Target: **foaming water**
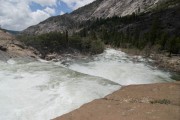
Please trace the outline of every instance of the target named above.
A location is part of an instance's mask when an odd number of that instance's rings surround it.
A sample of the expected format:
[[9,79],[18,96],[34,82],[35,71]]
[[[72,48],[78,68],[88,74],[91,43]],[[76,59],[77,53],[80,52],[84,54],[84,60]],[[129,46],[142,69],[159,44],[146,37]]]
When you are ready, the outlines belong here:
[[0,62],[0,109],[0,120],[49,120],[58,116],[64,114],[73,110],[79,107],[83,104],[91,101],[98,98],[101,98],[110,93],[120,88],[120,85],[118,84],[102,78],[96,77],[91,76],[83,74],[55,65],[50,62],[41,61],[41,62],[35,61],[37,62],[24,63],[11,60],[6,63]]
[[114,82],[118,83],[122,85],[139,84],[145,84],[152,83],[163,82],[172,81],[171,76],[169,73],[161,71],[148,65],[146,62],[146,60],[139,56],[129,56],[123,52],[112,49],[107,49],[104,53],[96,56],[94,56],[93,60],[86,62],[87,61],[81,62],[77,62],[69,65],[68,68],[79,72],[95,76],[104,77],[102,78],[108,79]]
[[[49,120],[56,117],[71,111],[79,107],[85,103],[89,102],[95,99],[101,98],[119,89],[122,85],[151,83],[171,81],[170,74],[153,68],[154,67],[147,66],[143,59],[140,57],[136,57],[139,59],[134,59],[134,57],[131,57],[122,52],[111,49],[107,49],[104,53],[90,58],[80,59],[68,59],[67,64],[63,65],[66,61],[60,62],[50,62],[42,60],[36,61],[22,60],[10,60],[6,63],[0,61],[0,120]],[[134,62],[134,60],[138,61],[140,62]]]

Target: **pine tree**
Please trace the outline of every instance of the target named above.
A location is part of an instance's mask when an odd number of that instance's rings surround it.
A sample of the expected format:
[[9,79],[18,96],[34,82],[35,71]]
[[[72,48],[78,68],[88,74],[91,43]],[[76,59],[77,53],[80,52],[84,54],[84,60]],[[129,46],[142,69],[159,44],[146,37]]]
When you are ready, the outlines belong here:
[[69,45],[69,41],[68,30],[65,31],[65,36],[66,46],[68,49]]

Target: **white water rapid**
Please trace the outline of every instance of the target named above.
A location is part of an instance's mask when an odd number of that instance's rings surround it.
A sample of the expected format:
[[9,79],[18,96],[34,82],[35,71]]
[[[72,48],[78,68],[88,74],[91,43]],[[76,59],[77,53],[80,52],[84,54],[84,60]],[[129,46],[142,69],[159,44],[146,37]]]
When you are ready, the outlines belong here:
[[101,98],[119,89],[121,85],[154,83],[172,81],[171,76],[169,73],[158,70],[146,64],[143,58],[139,57],[138,56],[136,60],[132,55],[131,57],[120,51],[112,49],[107,49],[104,53],[90,58],[74,59],[66,60],[59,62],[49,62],[41,60],[28,62],[23,60],[10,60],[6,63],[4,62],[0,62],[0,120],[49,120],[56,117],[71,111],[77,108],[86,103],[98,98]]

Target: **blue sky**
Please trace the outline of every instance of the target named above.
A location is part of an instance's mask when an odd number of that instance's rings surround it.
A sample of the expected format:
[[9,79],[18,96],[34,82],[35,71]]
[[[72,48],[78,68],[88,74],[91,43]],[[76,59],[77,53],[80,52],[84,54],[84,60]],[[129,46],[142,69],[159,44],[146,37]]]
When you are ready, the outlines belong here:
[[[73,11],[73,9],[67,6],[67,4],[61,1],[59,1],[56,5],[52,6],[49,6],[51,9],[55,9],[55,13],[53,14],[54,16],[59,15],[63,13],[69,13]],[[42,10],[46,8],[47,6],[42,6],[39,4],[35,2],[31,2],[30,5],[31,10],[34,12],[38,10]]]
[[20,31],[25,29],[30,26],[35,25],[44,20],[52,16],[54,16],[61,15],[65,13],[69,13],[78,8],[90,3],[94,1],[95,0],[0,0],[0,23],[1,27],[7,29],[11,30],[15,30]]

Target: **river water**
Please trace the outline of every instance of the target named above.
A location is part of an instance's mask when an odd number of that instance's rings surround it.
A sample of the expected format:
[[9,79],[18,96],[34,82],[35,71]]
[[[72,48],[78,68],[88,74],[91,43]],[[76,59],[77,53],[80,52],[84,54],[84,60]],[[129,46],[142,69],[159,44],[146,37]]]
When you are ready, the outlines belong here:
[[4,62],[0,62],[0,120],[49,120],[56,117],[71,111],[81,106],[82,105],[95,99],[101,98],[119,89],[124,85],[139,84],[146,84],[153,83],[166,82],[173,81],[170,73],[159,70],[158,69],[147,64],[147,60],[146,60],[139,56],[130,56],[120,51],[112,49],[107,49],[104,53],[94,56],[90,57],[86,57],[75,59],[66,58],[58,62],[50,62],[42,60],[34,61],[28,61],[23,59],[10,60],[6,63]]

